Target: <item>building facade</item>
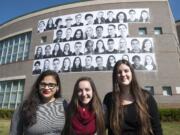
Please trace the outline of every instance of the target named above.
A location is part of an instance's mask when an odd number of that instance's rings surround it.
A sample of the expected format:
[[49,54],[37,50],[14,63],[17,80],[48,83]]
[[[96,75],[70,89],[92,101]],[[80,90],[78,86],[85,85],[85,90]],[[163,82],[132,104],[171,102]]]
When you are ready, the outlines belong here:
[[[152,93],[159,104],[163,106],[180,104],[180,57],[178,37],[176,31],[176,27],[174,19],[172,15],[168,0],[129,0],[128,2],[124,0],[115,0],[107,1],[96,0],[57,6],[28,14],[14,19],[0,26],[0,108],[16,108],[28,95],[32,85],[39,74],[48,69],[54,70],[58,72],[60,76],[62,85],[62,93],[65,98],[71,99],[74,84],[77,79],[82,76],[89,76],[93,78],[97,87],[99,94],[102,100],[106,93],[112,90],[112,69],[115,61],[122,59],[127,59],[133,64],[139,81],[141,86]],[[77,68],[78,64],[82,65]]]
[[180,42],[180,20],[177,20],[176,23],[177,35]]

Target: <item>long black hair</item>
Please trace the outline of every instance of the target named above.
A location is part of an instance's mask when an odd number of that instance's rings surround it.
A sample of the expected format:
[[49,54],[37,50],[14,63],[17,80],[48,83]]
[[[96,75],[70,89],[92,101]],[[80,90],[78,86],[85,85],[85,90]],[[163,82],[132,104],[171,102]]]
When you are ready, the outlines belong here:
[[39,85],[42,80],[47,76],[52,76],[56,81],[58,89],[55,94],[54,97],[57,98],[61,97],[61,84],[60,79],[58,75],[55,71],[50,70],[46,70],[48,71],[45,71],[40,74],[32,87],[31,91],[28,97],[24,102],[22,106],[22,113],[21,111],[22,115],[23,122],[25,126],[25,127],[29,127],[36,123],[36,114],[37,108],[40,103],[42,103],[42,98],[39,92]]

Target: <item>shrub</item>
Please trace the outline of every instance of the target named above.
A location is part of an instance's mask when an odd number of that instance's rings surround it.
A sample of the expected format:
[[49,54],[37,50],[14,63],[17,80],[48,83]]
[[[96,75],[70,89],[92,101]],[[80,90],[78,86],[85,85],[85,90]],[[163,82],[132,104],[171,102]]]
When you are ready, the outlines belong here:
[[160,110],[159,108],[160,118],[163,122],[164,121],[180,121],[180,108],[161,108]]
[[15,110],[5,109],[0,109],[0,119],[11,119],[12,115],[14,111]]

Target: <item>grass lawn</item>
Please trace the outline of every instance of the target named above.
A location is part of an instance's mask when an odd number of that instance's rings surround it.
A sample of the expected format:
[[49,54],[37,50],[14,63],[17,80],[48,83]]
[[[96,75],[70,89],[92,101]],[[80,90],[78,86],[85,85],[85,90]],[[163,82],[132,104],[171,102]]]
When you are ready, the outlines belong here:
[[9,134],[10,120],[8,120],[0,119],[0,135],[8,135]]
[[164,135],[180,135],[180,122],[163,122],[162,125]]
[[[180,135],[180,122],[162,122],[162,126],[164,134],[165,135]],[[0,135],[8,135],[9,132],[10,120],[4,120],[0,119]]]

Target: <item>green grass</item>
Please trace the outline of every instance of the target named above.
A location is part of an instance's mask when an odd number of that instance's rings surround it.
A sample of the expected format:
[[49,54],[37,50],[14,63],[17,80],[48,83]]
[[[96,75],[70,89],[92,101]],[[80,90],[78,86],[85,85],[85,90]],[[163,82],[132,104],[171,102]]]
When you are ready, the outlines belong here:
[[[162,122],[162,126],[164,135],[180,135],[180,122]],[[8,135],[9,131],[10,124],[10,120],[4,120],[0,119],[0,135]]]
[[164,135],[180,135],[180,122],[163,122],[162,125]]
[[8,120],[0,119],[0,135],[8,135],[9,134],[10,120]]

